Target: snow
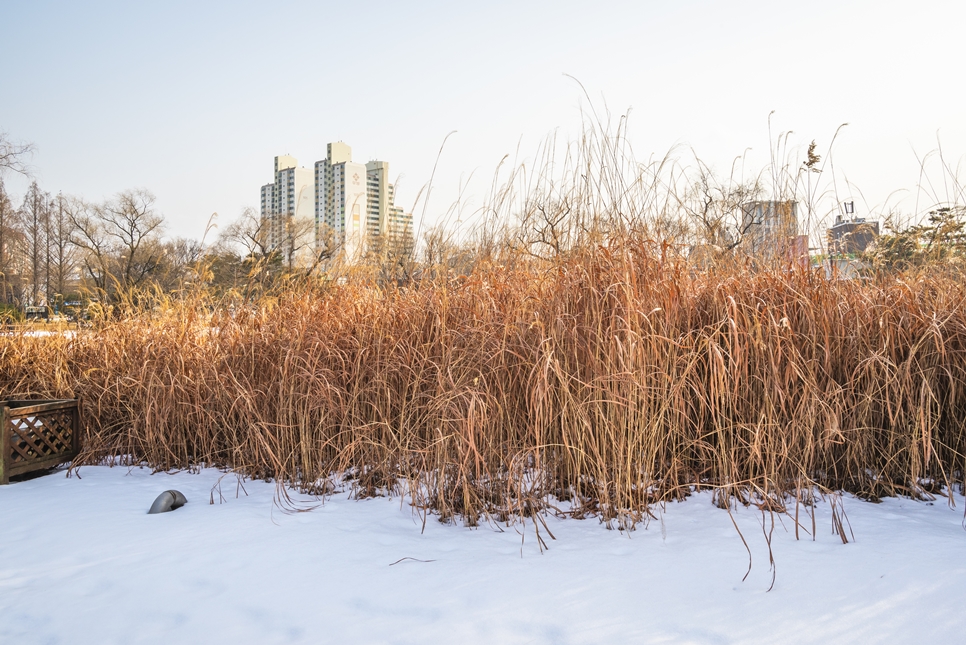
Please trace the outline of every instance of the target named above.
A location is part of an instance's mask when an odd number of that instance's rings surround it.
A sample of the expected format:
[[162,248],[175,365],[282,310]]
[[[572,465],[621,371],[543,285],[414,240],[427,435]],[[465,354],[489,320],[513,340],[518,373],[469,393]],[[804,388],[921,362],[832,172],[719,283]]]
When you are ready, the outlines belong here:
[[[667,506],[657,520],[630,533],[606,529],[597,519],[545,519],[556,540],[540,531],[550,548],[541,552],[531,523],[525,527],[444,525],[431,515],[425,525],[398,497],[356,501],[341,492],[310,512],[285,512],[274,502],[275,484],[245,480],[242,492],[234,475],[207,469],[199,473],[153,474],[142,468],[84,467],[77,478],[60,473],[0,487],[0,643],[794,643],[963,642],[966,623],[961,607],[966,587],[966,544],[961,495],[952,509],[943,497],[931,503],[890,498],[877,505],[847,497],[842,501],[856,539],[845,545],[832,531],[830,503],[817,504],[818,540],[795,540],[791,518],[778,516],[772,541],[777,574],[773,591],[761,511],[742,507],[732,513],[753,553],[753,570],[743,583],[749,557],[728,513],[713,506],[706,492]],[[183,491],[190,503],[171,513],[146,515],[155,497],[169,488]],[[313,497],[291,494],[296,501],[312,503]]]

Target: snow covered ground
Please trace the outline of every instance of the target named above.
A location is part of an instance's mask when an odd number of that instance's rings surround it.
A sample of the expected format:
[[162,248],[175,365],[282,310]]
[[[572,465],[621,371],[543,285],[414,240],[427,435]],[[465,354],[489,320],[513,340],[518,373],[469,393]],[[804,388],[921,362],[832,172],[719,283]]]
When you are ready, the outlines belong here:
[[[961,496],[954,510],[942,499],[932,504],[895,499],[873,504],[847,498],[844,505],[856,540],[845,545],[832,533],[829,503],[818,505],[818,540],[795,540],[789,518],[776,528],[773,544],[778,576],[773,590],[760,512],[742,508],[734,516],[753,552],[753,570],[742,583],[749,558],[727,512],[714,508],[707,493],[667,506],[661,521],[629,533],[607,530],[596,520],[546,519],[556,538],[542,554],[532,529],[443,525],[431,517],[425,526],[397,499],[352,500],[337,494],[311,512],[285,513],[273,504],[275,485],[249,481],[238,499],[234,474],[221,479],[222,500],[214,487],[222,472],[152,474],[146,469],[87,467],[70,480],[60,473],[0,488],[0,643],[871,643],[966,642],[966,534]],[[185,493],[190,503],[174,512],[150,516],[145,513],[158,493],[173,488]]]

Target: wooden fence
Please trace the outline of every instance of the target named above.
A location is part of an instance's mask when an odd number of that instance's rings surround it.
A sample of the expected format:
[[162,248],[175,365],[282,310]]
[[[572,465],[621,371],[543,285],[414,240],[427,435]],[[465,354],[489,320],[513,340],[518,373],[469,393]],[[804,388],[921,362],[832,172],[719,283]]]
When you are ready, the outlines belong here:
[[0,402],[0,484],[8,484],[11,477],[37,470],[44,469],[72,460],[80,450],[80,403],[76,400],[41,401],[9,400]]

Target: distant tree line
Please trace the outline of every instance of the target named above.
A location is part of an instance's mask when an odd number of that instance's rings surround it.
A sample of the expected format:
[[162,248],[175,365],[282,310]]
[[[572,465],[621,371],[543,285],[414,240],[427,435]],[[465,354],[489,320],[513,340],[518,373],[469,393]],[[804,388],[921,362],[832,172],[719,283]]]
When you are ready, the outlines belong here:
[[876,268],[888,270],[906,270],[942,266],[961,270],[966,269],[966,206],[944,206],[929,211],[926,217],[919,223],[902,225],[893,218],[887,218],[885,224],[885,234],[879,237],[874,248],[864,256]]
[[146,190],[126,190],[103,202],[96,203],[42,190],[36,182],[31,183],[19,206],[15,205],[0,178],[0,302],[6,305],[55,307],[67,301],[90,300],[115,301],[149,285],[170,291],[181,287],[202,254],[200,243],[182,238],[164,239],[163,217],[155,210],[155,197]]
[[[134,304],[148,289],[168,294],[200,286],[220,294],[233,290],[252,297],[289,282],[294,277],[322,276],[347,269],[339,265],[338,246],[332,230],[316,230],[315,221],[290,218],[281,237],[269,235],[268,223],[249,207],[211,239],[216,223],[211,221],[204,240],[165,237],[165,221],[157,209],[155,196],[145,189],[127,189],[100,203],[46,191],[34,180],[18,204],[3,183],[4,174],[15,173],[30,177],[25,160],[33,148],[29,145],[15,145],[0,131],[0,307],[11,310],[35,306],[57,309],[67,303],[98,303],[107,306],[123,301]],[[382,280],[397,280],[412,276],[412,232],[405,237],[371,241],[364,262],[352,268]]]

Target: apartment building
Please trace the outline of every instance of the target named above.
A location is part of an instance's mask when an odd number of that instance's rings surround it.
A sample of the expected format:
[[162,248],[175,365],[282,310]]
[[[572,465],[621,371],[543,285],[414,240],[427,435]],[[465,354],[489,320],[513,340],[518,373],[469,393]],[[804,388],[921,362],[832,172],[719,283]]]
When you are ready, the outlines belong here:
[[371,161],[366,164],[367,174],[367,192],[368,200],[366,226],[370,240],[379,238],[401,250],[412,250],[413,223],[412,215],[405,213],[402,208],[395,205],[395,186],[389,182],[389,163],[381,161]]
[[352,161],[351,147],[342,142],[328,143],[326,158],[315,163],[313,172],[298,167],[295,159],[288,156],[276,157],[275,182],[261,187],[261,217],[268,225],[270,246],[277,247],[282,239],[286,218],[295,215],[302,217],[311,209],[314,215],[316,243],[317,247],[332,240],[342,251],[349,262],[357,262],[376,239],[408,242],[407,249],[411,249],[412,217],[394,204],[395,190],[389,179],[389,163],[382,161],[371,161],[365,164]]
[[367,207],[366,166],[351,160],[351,147],[341,142],[327,144],[327,158],[315,163],[315,182],[316,188],[315,217],[317,229],[317,241],[321,242],[320,236],[325,234],[322,224],[331,231],[336,244],[342,248],[348,261],[356,261],[363,251],[366,236],[365,221]]
[[313,200],[315,193],[315,186],[311,170],[299,167],[296,158],[286,155],[275,156],[274,175],[274,182],[262,186],[260,195],[261,217],[266,224],[267,242],[270,248],[280,248],[286,238],[286,230],[292,218],[311,218],[313,213]]
[[377,237],[387,231],[389,212],[394,199],[394,187],[388,182],[389,163],[382,161],[371,161],[366,164],[367,188],[367,202],[366,225],[368,236]]

